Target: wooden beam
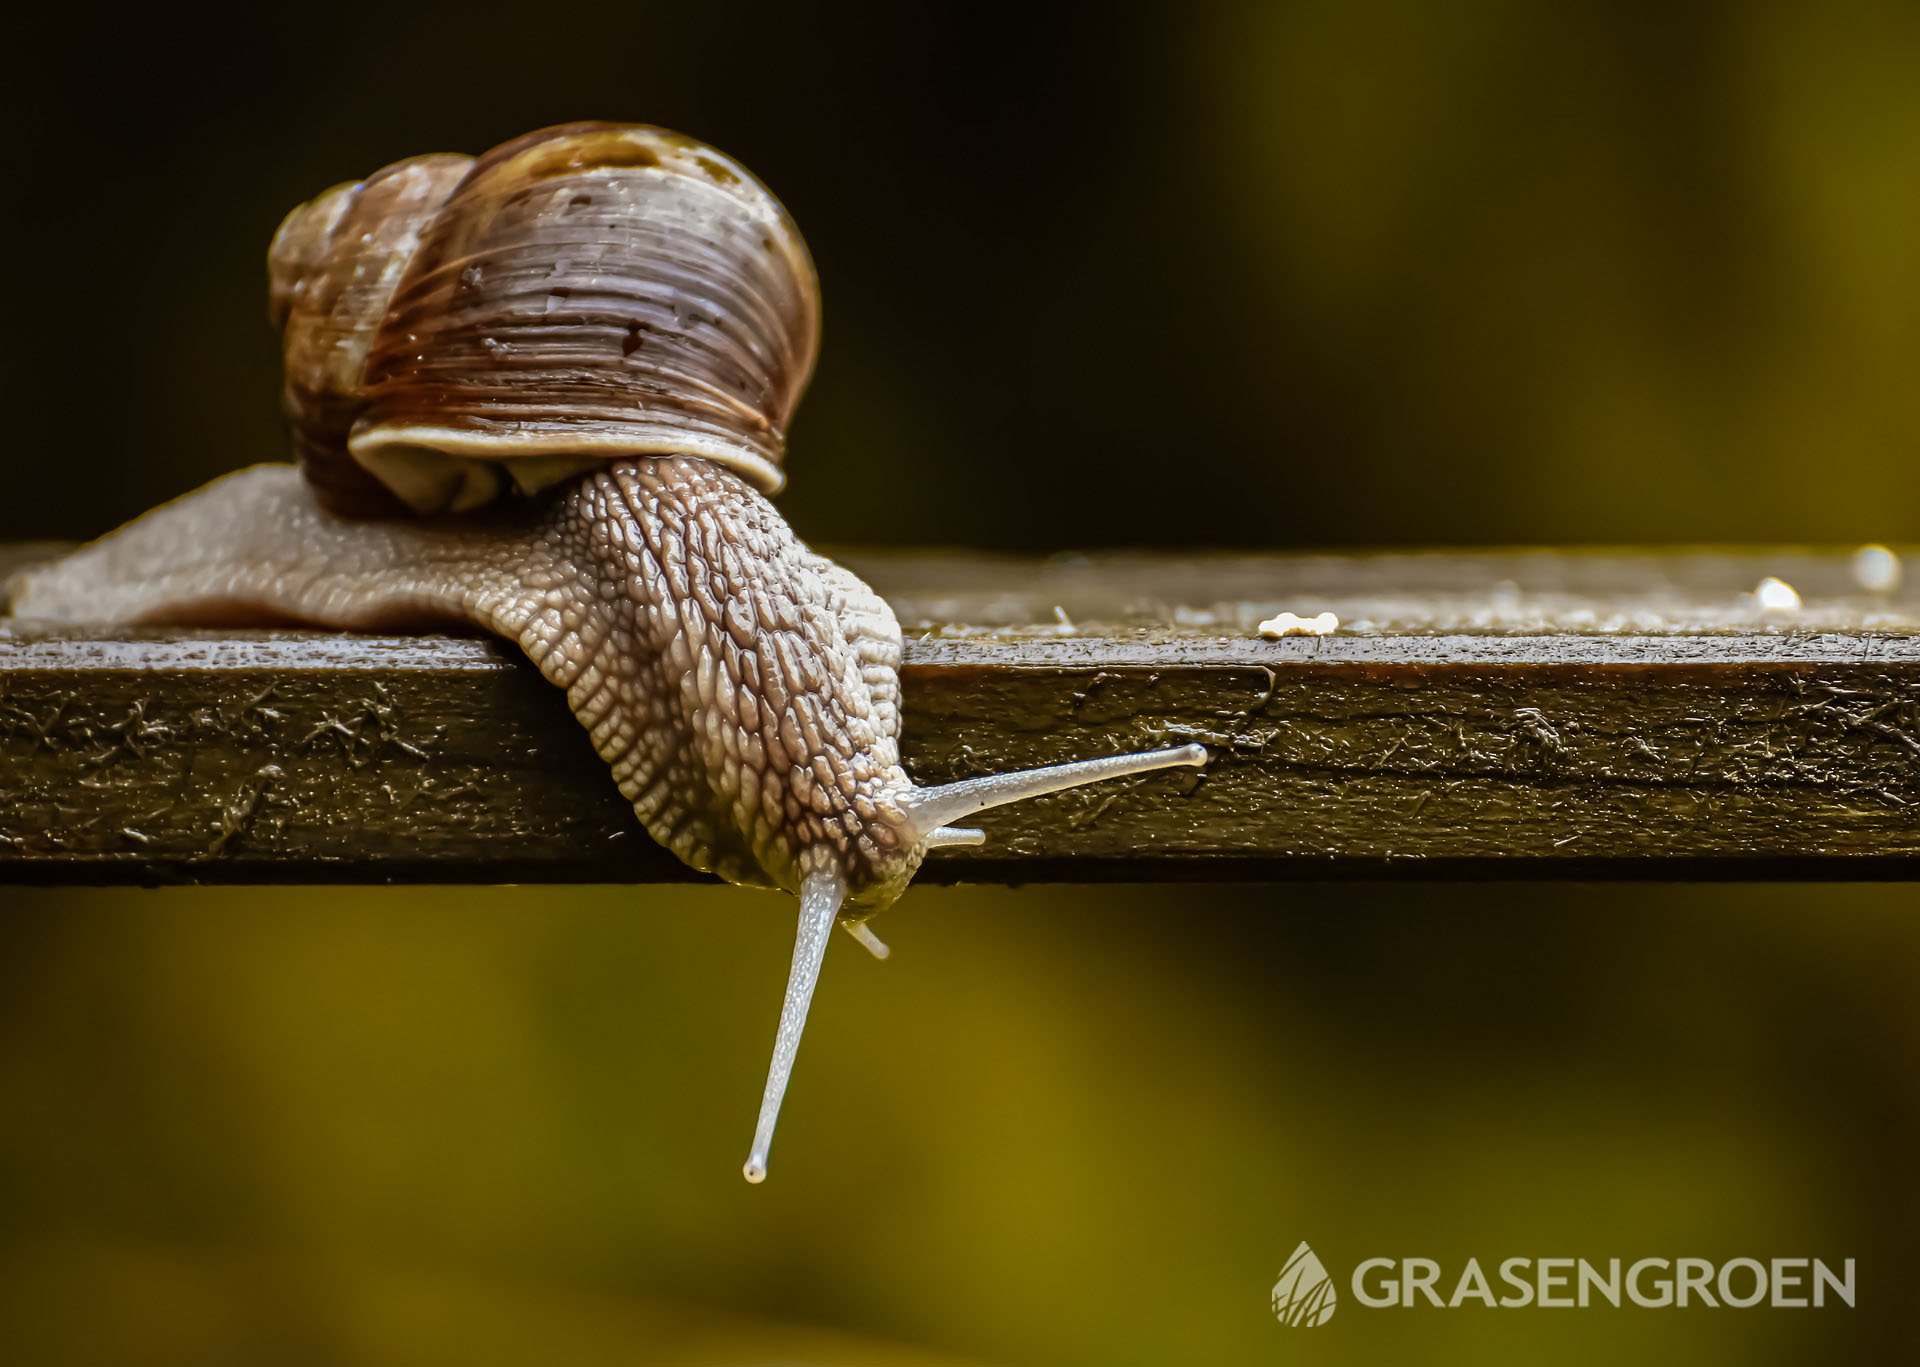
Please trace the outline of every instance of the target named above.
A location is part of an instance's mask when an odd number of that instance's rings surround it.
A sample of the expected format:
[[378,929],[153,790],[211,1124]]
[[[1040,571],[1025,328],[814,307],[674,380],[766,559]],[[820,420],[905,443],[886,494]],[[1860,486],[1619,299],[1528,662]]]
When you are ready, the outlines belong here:
[[[1536,551],[1362,556],[1080,556],[1041,561],[926,553],[850,553],[843,557],[889,596],[907,629],[905,762],[923,782],[1191,739],[1214,749],[1212,765],[1068,793],[989,814],[987,846],[939,852],[923,875],[936,881],[1157,880],[1339,876],[1911,877],[1920,872],[1920,595],[1884,584],[1880,558],[1789,549],[1665,553]],[[504,644],[477,638],[113,629],[52,632],[0,621],[0,880],[49,882],[673,880],[691,876],[641,832],[557,694]],[[1341,616],[1337,635],[1262,640],[1256,624],[1279,609]],[[1767,609],[1753,591],[1769,575],[1795,586],[1800,605]]]

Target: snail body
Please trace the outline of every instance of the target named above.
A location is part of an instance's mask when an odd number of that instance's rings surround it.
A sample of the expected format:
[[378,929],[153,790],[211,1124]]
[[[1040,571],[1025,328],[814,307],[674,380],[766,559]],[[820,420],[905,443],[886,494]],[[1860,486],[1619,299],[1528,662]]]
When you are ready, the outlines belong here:
[[739,884],[784,889],[801,901],[794,957],[746,1176],[759,1181],[827,942],[836,923],[884,957],[864,920],[900,896],[930,848],[985,839],[952,823],[984,808],[1080,784],[1207,759],[1194,745],[919,788],[900,765],[900,630],[883,598],[795,536],[767,498],[783,485],[786,432],[818,349],[819,292],[809,253],[784,208],[744,167],[694,140],[641,125],[572,124],[527,135],[479,157],[419,156],[325,193],[288,215],[269,250],[269,305],[286,361],[284,401],[297,463],[248,467],[161,507],[20,582],[12,606],[19,616],[58,621],[236,623],[267,618],[357,630],[472,622],[518,643],[574,710],[645,829],[686,863]]

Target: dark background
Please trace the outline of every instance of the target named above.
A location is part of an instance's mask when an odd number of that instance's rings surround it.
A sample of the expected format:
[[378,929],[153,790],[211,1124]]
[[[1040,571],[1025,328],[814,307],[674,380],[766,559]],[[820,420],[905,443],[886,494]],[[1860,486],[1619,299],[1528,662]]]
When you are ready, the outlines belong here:
[[[1912,1336],[1902,1310],[1920,1267],[1920,918],[1906,888],[1391,887],[917,891],[889,919],[894,961],[830,966],[767,1189],[737,1179],[788,947],[786,905],[726,889],[0,893],[0,1335],[43,1361],[907,1360],[908,1348],[1019,1362],[1311,1361],[1863,1361]],[[276,7],[218,26],[172,12],[39,18],[12,53],[4,537],[86,537],[232,466],[280,456],[276,351],[264,320],[265,243],[293,203],[405,154],[484,148],[540,124],[586,117],[650,120],[740,156],[788,203],[816,254],[827,300],[823,361],[794,431],[786,514],[812,540],[1010,547],[1920,539],[1920,10],[1852,4],[1460,4],[1222,4],[939,10],[874,6]],[[1857,1257],[1859,1311],[1366,1312],[1350,1306],[1309,1338],[1271,1321],[1266,1288],[1301,1237],[1340,1271],[1365,1255]]]
[[950,541],[1041,550],[1072,544],[1304,544],[1910,537],[1919,532],[1920,175],[1914,173],[1920,14],[1893,19],[1853,6],[1467,3],[1193,6],[983,10],[626,5],[526,16],[523,5],[381,6],[377,23],[294,7],[264,7],[248,27],[199,27],[164,9],[21,49],[14,94],[31,98],[15,169],[15,460],[0,535],[89,535],[225,469],[278,455],[277,355],[264,319],[264,248],[282,213],[327,185],[426,150],[479,150],[532,127],[581,117],[640,118],[692,133],[740,157],[784,198],[807,234],[824,280],[827,328],[818,378],[795,427],[789,517],[826,541]]

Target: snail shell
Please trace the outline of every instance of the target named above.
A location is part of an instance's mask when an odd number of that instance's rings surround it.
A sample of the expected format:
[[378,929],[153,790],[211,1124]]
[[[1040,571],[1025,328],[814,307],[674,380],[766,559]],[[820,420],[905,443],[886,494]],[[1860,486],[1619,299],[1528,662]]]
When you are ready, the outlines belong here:
[[818,278],[797,227],[771,193],[739,163],[692,139],[649,126],[577,123],[528,134],[477,158],[431,155],[398,162],[359,183],[336,186],[286,216],[270,247],[270,313],[283,338],[286,407],[298,459],[323,501],[337,512],[461,512],[509,494],[537,492],[607,460],[662,453],[700,456],[732,469],[768,494],[781,488],[787,426],[814,364],[819,332]]

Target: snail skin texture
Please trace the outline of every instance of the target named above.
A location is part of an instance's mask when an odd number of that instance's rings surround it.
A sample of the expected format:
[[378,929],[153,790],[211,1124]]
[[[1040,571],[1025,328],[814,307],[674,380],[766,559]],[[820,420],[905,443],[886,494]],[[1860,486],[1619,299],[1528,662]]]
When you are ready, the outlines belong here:
[[887,953],[864,921],[900,896],[930,848],[984,842],[984,833],[951,824],[989,807],[1109,778],[1207,761],[1198,744],[917,788],[899,763],[901,635],[890,607],[854,574],[808,550],[767,500],[784,482],[785,430],[812,368],[819,330],[818,284],[806,246],[782,206],[742,165],[689,138],[641,125],[573,124],[525,135],[478,158],[425,155],[329,190],[287,216],[270,247],[270,314],[283,339],[286,409],[298,464],[254,465],[173,501],[21,581],[12,604],[18,616],[58,622],[224,624],[288,620],[342,629],[387,630],[472,622],[517,643],[567,700],[647,832],[693,868],[800,899],[793,962],[745,1177],[759,1182],[830,933],[837,923],[878,957]]

